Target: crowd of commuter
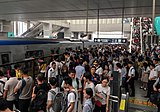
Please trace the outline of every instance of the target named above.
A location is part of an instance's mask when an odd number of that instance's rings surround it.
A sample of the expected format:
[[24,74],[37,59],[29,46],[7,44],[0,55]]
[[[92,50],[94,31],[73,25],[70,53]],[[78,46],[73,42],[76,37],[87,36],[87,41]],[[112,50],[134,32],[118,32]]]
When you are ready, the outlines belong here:
[[[141,79],[142,85],[140,88],[147,92],[145,97],[149,97],[155,92],[160,94],[160,67],[159,58],[157,54],[155,49],[150,50],[148,49],[142,54],[137,50],[135,50],[130,54],[124,46],[120,45],[102,45],[97,47],[91,48],[87,48],[76,50],[70,50],[59,56],[55,56],[54,59],[47,63],[42,59],[38,59],[39,69],[39,73],[37,74],[35,79],[28,75],[28,69],[24,67],[22,69],[20,65],[15,65],[13,69],[9,71],[9,76],[4,74],[3,71],[0,71],[0,106],[0,111],[11,110],[11,111],[15,108],[23,112],[33,111],[34,112],[61,112],[58,110],[63,110],[63,112],[79,112],[82,108],[82,112],[109,112],[110,108],[109,103],[109,97],[113,88],[111,86],[111,82],[114,80],[113,75],[113,71],[117,71],[119,75],[120,79],[120,87],[124,88],[125,92],[129,92],[130,97],[135,97],[135,80]],[[157,102],[158,112],[160,112],[160,104]],[[83,106],[78,106],[81,104]]]

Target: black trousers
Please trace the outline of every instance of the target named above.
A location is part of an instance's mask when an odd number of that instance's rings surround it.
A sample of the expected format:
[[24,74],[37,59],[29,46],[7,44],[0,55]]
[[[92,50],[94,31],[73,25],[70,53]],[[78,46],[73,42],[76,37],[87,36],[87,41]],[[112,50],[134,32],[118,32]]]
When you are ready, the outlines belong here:
[[103,106],[99,107],[96,105],[95,106],[95,110],[94,108],[93,112],[106,112],[106,105],[101,105]]
[[28,112],[28,110],[30,103],[31,99],[19,99],[19,110],[22,112]]
[[[129,92],[130,94],[130,96],[135,96],[135,91],[134,78],[131,78],[129,82],[127,83],[126,81],[126,87],[125,85],[126,92]],[[129,87],[127,86],[130,86],[131,92],[129,91]],[[128,80],[128,79],[127,78],[127,80]]]
[[148,96],[149,98],[152,92],[153,94],[153,86],[156,81],[157,80],[152,80],[150,81],[149,79],[148,84],[147,98]]
[[156,112],[160,112],[160,105],[156,106],[158,107],[158,111]]
[[16,109],[20,109],[18,107],[18,101],[16,100],[12,101],[7,101],[7,105],[10,110],[13,110],[13,105],[15,105]]

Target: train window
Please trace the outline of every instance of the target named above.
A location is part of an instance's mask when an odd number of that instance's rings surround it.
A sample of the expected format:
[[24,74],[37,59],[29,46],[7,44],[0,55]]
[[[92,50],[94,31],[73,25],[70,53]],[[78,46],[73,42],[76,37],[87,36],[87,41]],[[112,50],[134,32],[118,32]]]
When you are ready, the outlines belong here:
[[108,43],[111,43],[112,41],[112,39],[108,39]]
[[122,43],[126,43],[126,39],[122,39]]
[[70,50],[67,48],[64,50],[67,52]]
[[60,48],[58,47],[56,51],[56,54],[59,54]]
[[92,39],[92,35],[90,33],[88,36],[89,41],[90,40]]
[[51,54],[54,54],[55,52],[55,50],[51,50]]
[[118,39],[118,43],[121,43],[121,39]]
[[5,64],[10,62],[9,58],[9,54],[1,54],[1,55],[2,64]]
[[44,55],[44,54],[43,50],[36,50],[34,51],[26,51],[25,58],[32,58],[30,57],[34,58],[39,57],[43,57]]

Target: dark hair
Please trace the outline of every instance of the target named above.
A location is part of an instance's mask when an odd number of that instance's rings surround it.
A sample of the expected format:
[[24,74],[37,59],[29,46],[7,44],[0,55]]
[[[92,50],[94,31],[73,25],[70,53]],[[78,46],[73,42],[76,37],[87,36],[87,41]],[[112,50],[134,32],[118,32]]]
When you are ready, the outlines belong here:
[[12,77],[16,77],[16,72],[13,68],[11,71],[10,69],[10,76]]
[[38,74],[36,78],[37,78],[37,80],[41,82],[44,81],[44,78],[42,74]]
[[0,99],[0,111],[3,111],[7,109],[8,107],[7,108],[7,103],[5,99],[1,98]]
[[61,56],[61,61],[65,61],[65,57],[63,56]]
[[4,74],[0,69],[0,76],[4,76]]
[[64,55],[70,55],[70,53],[69,52],[65,52]]
[[152,64],[149,65],[155,68],[155,64],[152,63]]
[[20,67],[20,65],[16,64],[18,65],[14,65],[14,69],[16,69]]
[[70,84],[68,85],[72,86],[72,79],[69,77],[68,77],[64,79],[65,83],[66,84]]
[[63,65],[61,71],[64,72],[65,68],[67,73],[68,73],[68,66],[67,65]]
[[75,69],[70,69],[69,71],[69,75],[71,73],[76,73]]
[[123,67],[127,66],[127,63],[123,63]]
[[53,62],[52,62],[51,66],[52,64],[52,66],[57,63]]
[[85,62],[89,63],[89,59],[87,58],[83,60],[83,62],[87,61]]
[[119,68],[122,68],[122,65],[119,63],[118,63],[115,65]]
[[53,86],[55,86],[57,83],[57,79],[55,77],[51,77],[50,79],[49,77],[49,83]]
[[86,88],[86,94],[90,96],[91,99],[93,96],[93,90],[90,88]]
[[129,61],[128,64],[133,64],[133,62],[131,61]]
[[85,78],[91,81],[91,76],[90,72],[86,72],[84,75]]
[[102,76],[102,81],[104,80],[108,80],[106,81],[109,82],[109,77],[105,76],[103,78]]
[[86,72],[90,72],[90,66],[89,65],[85,65],[85,70]]
[[95,66],[91,66],[91,70],[93,68],[97,69],[96,68]]
[[21,69],[22,73],[26,75],[28,74],[28,68],[25,68]]
[[84,64],[83,63],[83,59],[80,59],[79,62],[80,65]]

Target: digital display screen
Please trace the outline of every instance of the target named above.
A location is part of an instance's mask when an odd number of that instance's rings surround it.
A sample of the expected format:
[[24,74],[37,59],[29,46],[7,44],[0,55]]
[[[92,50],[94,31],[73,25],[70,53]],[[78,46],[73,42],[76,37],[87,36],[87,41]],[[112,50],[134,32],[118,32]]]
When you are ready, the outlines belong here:
[[113,38],[115,39],[103,38],[94,38],[94,42],[98,42],[111,43],[126,43],[127,41],[127,39],[117,39]]

